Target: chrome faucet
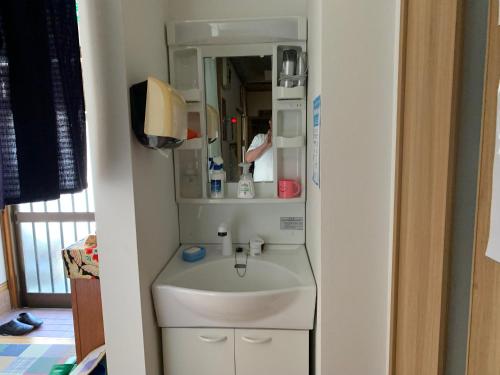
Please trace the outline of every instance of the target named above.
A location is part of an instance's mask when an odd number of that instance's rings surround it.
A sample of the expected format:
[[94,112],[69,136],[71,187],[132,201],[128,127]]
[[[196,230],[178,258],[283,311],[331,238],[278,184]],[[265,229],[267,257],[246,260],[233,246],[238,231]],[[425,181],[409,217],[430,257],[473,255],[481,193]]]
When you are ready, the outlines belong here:
[[231,233],[226,223],[222,223],[219,225],[218,232],[218,236],[222,238],[222,255],[225,256],[231,256],[233,253],[233,249]]

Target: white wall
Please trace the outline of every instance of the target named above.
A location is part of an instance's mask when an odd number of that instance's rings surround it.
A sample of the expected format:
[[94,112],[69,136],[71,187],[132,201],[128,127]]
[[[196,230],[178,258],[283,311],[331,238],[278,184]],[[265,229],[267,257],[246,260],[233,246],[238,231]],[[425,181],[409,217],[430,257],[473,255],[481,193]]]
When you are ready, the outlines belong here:
[[165,78],[166,57],[163,42],[163,18],[189,19],[291,15],[309,15],[309,52],[310,56],[309,103],[318,94],[322,94],[321,191],[308,183],[307,220],[307,245],[318,285],[318,312],[314,362],[317,374],[370,375],[386,374],[388,365],[390,278],[395,131],[396,62],[398,39],[399,0],[347,1],[337,0],[250,1],[244,0],[170,0],[169,4],[161,0],[134,1],[130,0],[88,0],[81,3],[81,32],[86,97],[94,173],[97,229],[101,256],[102,293],[109,365],[111,374],[161,374],[160,346],[151,303],[150,284],[178,243],[177,210],[173,196],[172,162],[138,146],[131,136],[128,107],[128,86],[152,73]]
[[308,8],[308,57],[309,61],[308,80],[308,101],[307,106],[308,110],[307,123],[307,190],[306,213],[306,245],[317,284],[317,293],[316,324],[314,333],[311,339],[313,360],[311,362],[314,372],[312,373],[321,374],[321,369],[322,345],[321,347],[323,320],[323,296],[324,290],[322,282],[322,260],[321,233],[322,229],[321,222],[322,209],[321,204],[321,192],[318,188],[312,181],[312,152],[313,148],[312,131],[313,120],[312,109],[312,102],[314,98],[322,93],[322,60],[323,52],[321,48],[322,44],[322,0],[309,0]]
[[[315,95],[321,92],[322,108],[321,139],[321,190],[308,183],[307,216],[307,244],[319,288],[316,348],[316,374],[369,375],[387,374],[388,367],[390,296],[395,151],[397,62],[399,27],[399,0],[355,1],[331,0],[311,0],[309,4],[309,54],[310,60],[309,107]],[[311,146],[307,157],[311,166]],[[309,130],[313,118],[309,113]]]
[[150,74],[166,80],[166,51],[164,37],[164,22],[167,4],[159,0],[136,1],[132,0],[89,0],[81,3],[81,35],[84,82],[95,188],[96,221],[101,263],[100,268],[106,343],[110,374],[162,374],[160,335],[155,320],[150,289],[152,281],[167,261],[179,243],[177,213],[174,197],[172,157],[164,158],[154,151],[145,149],[136,142],[130,130],[128,89],[131,84],[144,80]]
[[[144,374],[144,352],[142,348],[144,344],[142,332],[137,247],[135,224],[130,136],[128,125],[126,74],[124,59],[123,34],[121,18],[121,6],[118,0],[103,3],[96,0],[80,3],[80,34],[82,49],[82,63],[89,135],[94,183],[97,230],[99,245],[101,250],[100,259],[102,301],[109,363],[111,372],[120,367],[119,361],[122,353],[132,351],[136,353],[133,361],[125,357],[124,363],[132,373]],[[120,268],[127,272],[119,272]],[[113,313],[118,314],[111,319]]]
[[[158,152],[145,148],[133,139],[132,144],[132,160],[138,253],[140,289],[144,338],[144,348],[147,374],[162,374],[160,331],[157,327],[151,292],[151,284],[179,246],[178,210],[175,198],[173,159],[172,152],[168,151],[168,160]],[[167,54],[164,30],[165,22],[166,4],[160,0],[122,0],[126,58],[127,66],[127,86],[145,80],[149,74],[167,82]]]
[[369,375],[387,374],[388,365],[390,286],[391,276],[395,141],[396,121],[397,49],[399,41],[399,0],[351,1],[337,0],[282,1],[184,0],[169,0],[168,18],[177,20],[298,15],[308,15],[308,48],[310,59],[308,98],[308,127],[311,135],[312,117],[312,100],[317,94],[322,94],[321,190],[310,184],[312,139],[308,136],[308,173],[306,219],[306,243],[318,286],[318,298],[316,330],[312,340],[314,350],[312,362],[316,374]]

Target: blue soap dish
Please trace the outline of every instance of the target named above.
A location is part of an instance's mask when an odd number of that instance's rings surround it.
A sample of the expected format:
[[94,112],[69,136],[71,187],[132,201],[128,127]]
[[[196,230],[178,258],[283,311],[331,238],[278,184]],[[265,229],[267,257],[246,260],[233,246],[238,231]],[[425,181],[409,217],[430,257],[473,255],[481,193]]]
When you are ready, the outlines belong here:
[[198,246],[193,246],[183,250],[182,255],[182,259],[187,262],[195,262],[204,258],[206,254],[206,250],[204,247]]

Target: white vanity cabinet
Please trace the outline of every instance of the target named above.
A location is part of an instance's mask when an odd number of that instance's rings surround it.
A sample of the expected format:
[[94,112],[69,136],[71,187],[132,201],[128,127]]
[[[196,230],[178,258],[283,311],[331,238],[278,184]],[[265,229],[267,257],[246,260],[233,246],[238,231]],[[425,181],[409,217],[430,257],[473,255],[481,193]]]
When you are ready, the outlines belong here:
[[256,375],[307,375],[309,364],[309,350],[308,343],[309,332],[305,330],[281,330],[196,328],[164,328],[162,331],[163,337],[164,363],[165,375]]
[[204,329],[190,328],[169,328],[163,330],[163,343],[164,375],[233,375],[235,374],[234,361],[234,329],[202,328]]
[[236,375],[308,375],[309,360],[308,331],[296,330],[257,330],[235,329],[235,359]]

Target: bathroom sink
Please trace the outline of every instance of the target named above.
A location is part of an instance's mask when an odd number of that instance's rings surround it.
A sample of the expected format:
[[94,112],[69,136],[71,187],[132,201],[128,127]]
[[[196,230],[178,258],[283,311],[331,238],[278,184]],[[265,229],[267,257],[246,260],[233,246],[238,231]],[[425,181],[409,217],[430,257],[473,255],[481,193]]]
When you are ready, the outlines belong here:
[[[247,328],[304,329],[312,329],[315,309],[316,287],[304,245],[266,245],[262,255],[246,257],[246,253],[238,253],[235,261],[235,256],[222,257],[220,245],[206,245],[207,254],[205,258],[192,264],[182,260],[182,250],[188,246],[181,247],[157,278],[152,286],[158,325],[162,327],[224,327]],[[239,264],[246,264],[246,268],[235,268],[235,262]]]

